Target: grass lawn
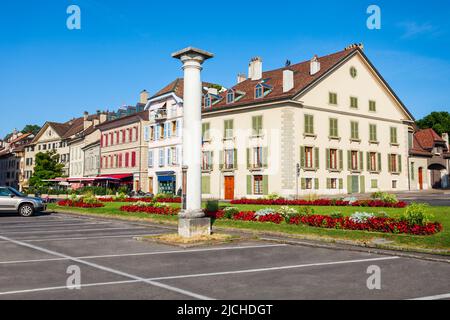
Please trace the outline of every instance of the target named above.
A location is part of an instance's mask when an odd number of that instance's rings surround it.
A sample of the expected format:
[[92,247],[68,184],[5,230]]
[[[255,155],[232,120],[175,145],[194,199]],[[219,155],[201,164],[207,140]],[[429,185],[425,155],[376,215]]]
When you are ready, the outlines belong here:
[[[436,221],[442,223],[443,227],[443,231],[437,234],[430,236],[420,236],[359,231],[318,228],[300,225],[289,225],[285,223],[278,225],[270,223],[249,222],[225,220],[218,220],[214,221],[214,226],[219,227],[245,229],[258,231],[284,233],[310,239],[322,239],[330,241],[337,240],[349,240],[367,243],[380,238],[394,242],[390,245],[412,250],[431,249],[446,250],[445,254],[450,255],[450,207],[430,207],[430,211],[434,216]],[[129,203],[105,203],[105,207],[101,208],[89,209],[59,207],[53,204],[49,205],[50,210],[56,210],[84,213],[95,214],[112,217],[124,217],[132,219],[150,219],[154,222],[170,222],[175,223],[178,217],[172,216],[151,215],[144,213],[126,213],[119,210],[120,206],[125,205],[129,205]],[[335,212],[340,212],[344,215],[350,215],[356,212],[368,212],[372,213],[385,212],[391,217],[399,217],[405,209],[387,208],[332,207],[312,207],[316,214],[329,214]],[[234,205],[242,211],[256,211],[263,208],[270,207],[277,208],[277,206],[239,205]],[[221,206],[230,206],[229,204],[221,203]],[[179,204],[170,204],[174,207],[179,207]]]

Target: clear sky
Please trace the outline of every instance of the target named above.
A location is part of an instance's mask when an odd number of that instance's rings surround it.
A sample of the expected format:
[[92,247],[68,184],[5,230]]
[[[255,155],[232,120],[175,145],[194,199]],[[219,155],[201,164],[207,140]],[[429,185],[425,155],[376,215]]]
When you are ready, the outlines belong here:
[[[253,56],[262,56],[264,70],[282,67],[287,58],[295,63],[309,59],[315,54],[322,55],[342,50],[348,44],[363,42],[368,56],[415,116],[419,119],[433,110],[450,110],[450,2],[446,0],[413,1],[409,2],[397,0],[383,1],[348,0],[344,1],[242,1],[164,1],[136,0],[121,1],[79,0],[16,0],[0,2],[0,138],[15,128],[21,129],[28,123],[42,125],[46,120],[62,122],[82,115],[83,111],[113,110],[124,104],[135,104],[142,88],[153,93],[173,79],[182,75],[179,62],[171,58],[171,53],[188,45],[192,45],[215,53],[216,57],[205,64],[203,79],[229,86],[235,84],[237,72],[246,72],[249,59]],[[76,3],[81,9],[81,30],[70,30],[66,27],[67,7]],[[366,25],[367,7],[376,3],[381,9],[381,30],[369,30]]]

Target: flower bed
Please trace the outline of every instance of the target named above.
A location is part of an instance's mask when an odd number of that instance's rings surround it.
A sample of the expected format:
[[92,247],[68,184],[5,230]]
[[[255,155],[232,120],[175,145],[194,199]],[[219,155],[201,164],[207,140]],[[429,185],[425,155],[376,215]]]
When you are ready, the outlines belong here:
[[365,200],[357,201],[353,203],[346,201],[334,199],[320,199],[311,201],[305,200],[289,200],[281,198],[279,199],[247,199],[243,198],[238,200],[232,200],[230,204],[237,205],[275,205],[284,206],[288,205],[295,206],[346,206],[369,207],[382,207],[399,208],[403,208],[408,205],[404,202],[391,203],[378,200]]
[[[432,235],[442,231],[442,226],[439,222],[427,223],[423,225],[411,224],[404,220],[385,217],[369,217],[362,222],[350,217],[334,217],[323,215],[303,215],[297,214],[286,218],[288,224],[295,225],[307,225],[312,227],[316,227],[332,229],[357,230],[373,232],[379,232],[401,234],[424,235]],[[234,213],[228,219],[240,221],[265,222],[269,222],[279,224],[285,219],[281,213],[274,213],[258,216],[255,212],[249,211]],[[207,216],[216,219],[227,219],[224,210],[208,213]]]
[[298,225],[302,224],[314,227],[329,228],[351,230],[357,230],[388,233],[422,235],[431,235],[436,233],[442,231],[442,225],[436,222],[423,225],[411,225],[406,221],[391,218],[377,217],[370,218],[364,223],[354,221],[349,217],[333,218],[329,216],[319,215],[309,215],[305,216],[298,216],[290,218],[289,224],[293,224]]
[[130,206],[124,206],[120,207],[120,211],[127,212],[139,212],[151,214],[164,215],[176,215],[179,213],[180,209],[177,208],[165,207],[141,206],[132,205]]
[[62,200],[58,202],[57,203],[58,206],[68,207],[87,208],[98,208],[106,206],[102,203],[86,203],[82,201],[84,200],[77,200],[75,201],[71,200]]
[[[142,202],[151,202],[155,199],[151,198],[128,198],[120,199],[122,198],[105,197],[101,197],[103,198],[99,198],[99,201],[104,202],[131,202],[129,203],[141,201]],[[181,203],[181,198],[160,198],[155,200],[157,201],[155,202],[164,203]]]

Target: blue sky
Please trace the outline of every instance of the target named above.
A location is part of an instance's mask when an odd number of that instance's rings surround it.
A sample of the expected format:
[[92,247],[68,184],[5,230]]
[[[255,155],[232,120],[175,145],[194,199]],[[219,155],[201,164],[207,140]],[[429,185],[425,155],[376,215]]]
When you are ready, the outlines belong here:
[[[142,88],[153,93],[173,79],[182,75],[179,62],[170,57],[171,53],[190,44],[215,53],[216,57],[205,64],[203,79],[229,86],[234,84],[237,72],[246,72],[249,59],[253,56],[262,56],[265,69],[279,68],[288,59],[294,63],[310,59],[314,54],[325,55],[340,50],[349,44],[363,42],[368,56],[415,116],[419,119],[433,110],[450,110],[450,1],[428,0],[425,5],[415,1],[411,3],[399,0],[381,1],[350,0],[344,1],[224,1],[207,2],[130,0],[125,1],[75,0],[60,0],[24,1],[2,1],[0,7],[0,138],[16,127],[20,129],[27,123],[42,125],[46,120],[63,121],[82,115],[83,111],[112,110],[124,104],[135,104]],[[381,8],[382,30],[368,30],[366,8],[375,3]],[[67,7],[76,3],[81,9],[81,30],[66,29]]]

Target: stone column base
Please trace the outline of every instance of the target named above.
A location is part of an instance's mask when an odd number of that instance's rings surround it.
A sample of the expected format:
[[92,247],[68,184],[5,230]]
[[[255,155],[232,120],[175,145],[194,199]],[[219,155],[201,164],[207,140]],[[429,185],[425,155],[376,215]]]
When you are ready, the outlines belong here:
[[211,219],[207,217],[199,218],[181,218],[180,216],[178,224],[178,232],[179,236],[184,237],[207,236],[211,235]]

